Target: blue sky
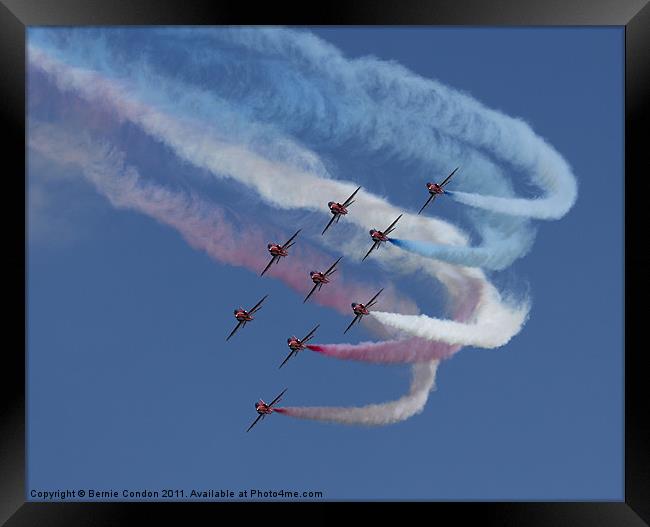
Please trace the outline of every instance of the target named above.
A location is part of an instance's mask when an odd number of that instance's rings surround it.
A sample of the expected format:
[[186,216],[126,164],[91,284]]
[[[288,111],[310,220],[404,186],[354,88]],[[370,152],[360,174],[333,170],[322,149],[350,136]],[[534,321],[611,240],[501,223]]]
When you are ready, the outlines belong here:
[[[422,413],[390,426],[365,428],[271,416],[247,435],[242,432],[255,417],[253,402],[259,397],[270,399],[287,386],[286,405],[359,405],[396,399],[408,389],[410,370],[407,365],[384,366],[334,360],[306,351],[278,371],[290,333],[300,336],[320,322],[317,342],[343,342],[341,333],[351,318],[312,303],[302,305],[302,296],[271,277],[262,279],[244,268],[219,264],[188,245],[176,231],[136,212],[117,209],[73,172],[29,151],[28,337],[28,489],[95,488],[321,490],[327,499],[619,500],[623,498],[623,33],[621,28],[502,29],[422,28],[318,28],[311,31],[352,58],[371,54],[468,94],[487,106],[524,119],[571,163],[580,190],[574,207],[559,221],[522,222],[521,229],[537,229],[532,250],[502,271],[488,273],[491,280],[505,290],[529,291],[533,302],[529,321],[506,346],[492,350],[467,347],[440,365],[435,389]],[[299,222],[325,224],[326,215],[274,211],[241,184],[213,181],[133,125],[124,123],[107,131],[104,138],[119,146],[139,172],[178,188],[192,188],[248,220],[291,228]],[[416,210],[421,206],[423,182],[429,178],[426,166],[381,151],[363,152],[354,141],[337,143],[303,130],[300,139],[321,156],[333,171],[390,198],[391,203]],[[31,77],[28,89],[30,119],[63,124],[79,133],[96,126],[87,107],[40,76]],[[417,276],[392,277],[379,264],[353,269],[392,281],[429,313],[441,310],[441,289]],[[270,297],[256,320],[225,345],[223,339],[233,327],[232,309],[253,304],[266,292]],[[126,63],[152,42],[144,30],[106,41]],[[432,212],[475,233],[465,206],[451,199],[438,199]],[[200,84],[213,82],[190,70],[172,52],[164,52],[156,66]],[[258,117],[291,132],[291,116],[271,113]],[[29,38],[37,43],[61,30],[30,30]],[[353,343],[374,337],[361,325],[349,335]],[[512,181],[516,192],[530,191],[522,181]]]

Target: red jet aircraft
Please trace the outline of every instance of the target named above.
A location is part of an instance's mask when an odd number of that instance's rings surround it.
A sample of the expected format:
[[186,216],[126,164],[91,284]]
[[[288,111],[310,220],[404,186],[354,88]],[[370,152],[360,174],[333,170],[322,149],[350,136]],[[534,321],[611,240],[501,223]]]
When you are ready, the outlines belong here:
[[358,187],[350,197],[342,204],[335,202],[331,201],[327,204],[333,216],[326,226],[322,233],[323,235],[335,220],[338,224],[338,221],[341,215],[346,215],[348,212],[346,208],[354,202],[354,197],[361,187]]
[[239,321],[237,325],[226,339],[226,341],[230,339],[241,326],[245,326],[247,322],[248,322],[254,319],[253,314],[262,307],[261,305],[268,295],[265,295],[255,306],[248,311],[240,308],[234,310],[234,316]]
[[438,196],[445,193],[444,186],[449,182],[454,173],[460,168],[458,167],[447,176],[443,182],[439,184],[435,183],[427,182],[426,186],[430,194],[429,198],[422,207],[418,213],[418,215],[423,211],[426,206]]
[[255,409],[259,415],[258,416],[246,431],[247,432],[251,430],[257,423],[261,419],[270,414],[274,412],[273,405],[280,401],[281,397],[287,391],[286,387],[272,402],[267,404],[261,399],[255,403]]
[[323,284],[329,283],[329,277],[336,271],[335,267],[342,258],[343,257],[339,257],[329,269],[323,273],[322,272],[312,271],[310,272],[310,276],[315,285],[304,300],[303,303],[305,303],[318,287],[318,291],[322,288]]
[[344,332],[344,334],[358,321],[364,316],[369,314],[368,308],[372,307],[376,302],[375,302],[377,298],[383,290],[383,287],[372,299],[365,304],[357,303],[352,303],[351,306],[355,315],[355,317]]
[[262,272],[260,276],[261,276],[270,268],[273,263],[279,262],[281,257],[284,257],[288,255],[288,249],[295,244],[295,242],[291,243],[301,230],[300,228],[284,245],[280,245],[273,243],[269,243],[267,246],[269,252],[272,256],[271,260]]
[[287,343],[291,351],[282,363],[279,368],[280,369],[292,356],[296,354],[300,351],[306,348],[306,343],[313,338],[315,331],[320,327],[318,325],[310,331],[303,339],[299,339],[295,336],[291,336],[287,341]]
[[374,250],[380,246],[382,242],[386,242],[388,239],[388,235],[394,230],[395,226],[398,221],[402,216],[402,214],[395,220],[384,232],[373,229],[370,230],[369,233],[374,243],[368,252],[364,257],[362,261],[366,259],[370,254]]

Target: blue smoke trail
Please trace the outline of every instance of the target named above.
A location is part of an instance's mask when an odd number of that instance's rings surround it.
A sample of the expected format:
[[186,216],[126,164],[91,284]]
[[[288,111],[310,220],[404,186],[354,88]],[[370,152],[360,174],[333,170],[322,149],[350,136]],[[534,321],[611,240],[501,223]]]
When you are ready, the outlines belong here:
[[[468,248],[470,247],[443,245],[411,240],[397,239],[389,238],[390,242],[406,251],[426,257],[470,267],[481,267],[496,270],[501,270],[510,265],[504,257],[508,252],[509,248],[512,244],[499,240],[487,246]],[[495,250],[500,242],[503,244],[501,251]]]
[[[443,244],[437,244],[426,241],[396,238],[389,238],[390,242],[404,250],[426,257],[461,265],[472,267],[479,267],[497,271],[505,269],[515,260],[525,255],[531,250],[534,243],[535,233],[532,227],[528,229],[521,229],[517,222],[512,222],[508,216],[496,214],[486,215],[477,210],[470,210],[467,215],[473,216],[482,240],[481,244],[473,247]],[[446,190],[445,195],[452,193]]]

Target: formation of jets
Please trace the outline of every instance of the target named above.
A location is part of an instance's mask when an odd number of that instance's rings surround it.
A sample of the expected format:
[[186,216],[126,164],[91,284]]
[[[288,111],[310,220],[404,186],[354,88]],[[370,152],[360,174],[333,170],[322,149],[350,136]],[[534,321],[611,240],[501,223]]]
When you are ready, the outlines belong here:
[[[264,275],[275,263],[279,263],[280,259],[288,256],[288,251],[295,243],[295,239],[302,230],[298,229],[284,244],[268,243],[267,249],[271,256],[271,260],[262,271],[260,276]],[[324,235],[333,223],[338,223],[341,216],[348,214],[348,208],[355,200],[355,196],[362,187],[358,187],[343,203],[331,201],[327,205],[333,216],[320,234]],[[314,285],[303,301],[304,304],[316,291],[320,291],[324,284],[329,283],[332,275],[337,271],[336,267],[343,257],[339,257],[325,272],[312,271],[308,274]],[[290,352],[278,368],[281,368],[294,356],[307,347],[307,342],[313,338],[321,324],[317,324],[304,338],[300,339],[292,335],[287,341]],[[257,304],[248,310],[238,308],[234,310],[234,315],[238,323],[226,339],[227,342],[238,330],[254,319],[253,315],[261,308],[264,301],[269,295],[265,295]],[[373,244],[361,261],[363,261],[375,250],[388,240],[402,214],[400,214],[385,230],[380,231],[373,228],[369,232]],[[250,431],[259,421],[276,411],[274,407],[281,399],[287,389],[285,388],[279,395],[268,404],[260,398],[255,404],[255,410],[259,414],[246,431]],[[355,317],[343,333],[347,333],[354,324],[370,313],[370,308],[376,304],[379,296],[382,292],[383,288],[365,304],[353,302],[351,306]],[[417,214],[420,214],[428,204],[435,200],[437,196],[446,193],[445,187],[459,168],[457,166],[440,184],[427,182],[426,186],[430,196]]]

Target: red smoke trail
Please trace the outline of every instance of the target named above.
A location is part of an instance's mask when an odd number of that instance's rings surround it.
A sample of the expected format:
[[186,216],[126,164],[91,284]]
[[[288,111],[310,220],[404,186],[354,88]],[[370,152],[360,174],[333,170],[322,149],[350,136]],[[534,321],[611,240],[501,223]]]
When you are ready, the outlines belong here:
[[372,342],[364,342],[356,345],[346,344],[334,344],[312,345],[306,346],[311,350],[333,358],[378,363],[402,363],[427,362],[435,359],[439,360],[447,358],[455,351],[456,346],[440,342],[432,342],[417,338],[409,338],[404,340],[394,341]]

